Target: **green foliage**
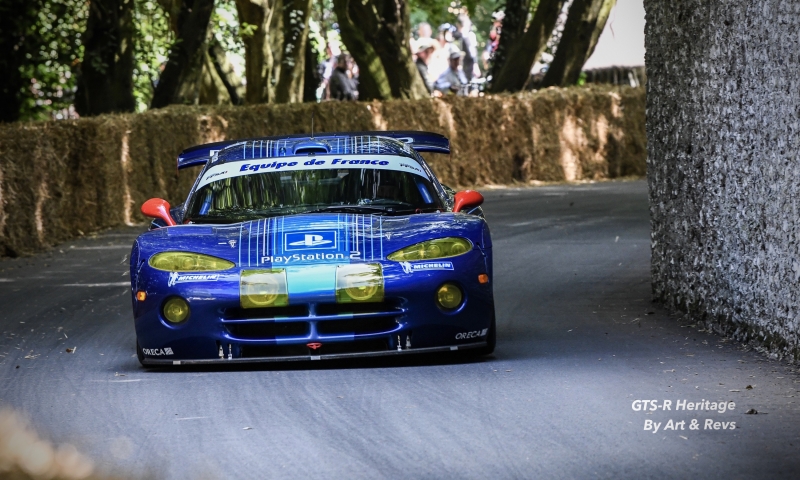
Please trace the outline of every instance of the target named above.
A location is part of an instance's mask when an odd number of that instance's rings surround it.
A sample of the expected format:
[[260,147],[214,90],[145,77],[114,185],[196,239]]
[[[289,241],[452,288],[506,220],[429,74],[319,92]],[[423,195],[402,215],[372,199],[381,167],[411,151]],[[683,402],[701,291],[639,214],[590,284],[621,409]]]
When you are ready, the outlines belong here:
[[[73,106],[77,79],[83,56],[82,36],[85,32],[90,0],[37,0],[42,6],[34,11],[35,19],[31,27],[21,27],[27,31],[22,46],[26,53],[18,72],[25,82],[19,93],[21,99],[20,120],[39,120],[69,118],[75,117]],[[168,13],[162,5],[170,3],[162,0],[134,0],[134,95],[138,111],[145,111],[151,103],[154,90],[175,38]],[[411,23],[415,35],[418,24],[424,21],[432,25],[435,37],[438,26],[444,23],[455,24],[459,13],[469,13],[479,44],[479,52],[483,49],[493,22],[491,13],[504,9],[506,0],[409,0]],[[225,51],[230,62],[240,76],[244,71],[244,48],[242,37],[252,34],[257,26],[239,23],[235,0],[216,0],[215,12],[211,18],[213,35]],[[313,0],[309,27],[309,40],[319,62],[326,60],[326,47],[334,43],[343,46],[336,25],[332,0]],[[554,53],[561,32],[557,28],[547,53]],[[531,0],[531,14],[540,0]],[[558,24],[563,29],[564,18]]]
[[[175,33],[171,30],[169,16],[157,0],[135,0],[134,22],[135,26],[135,49],[134,94],[139,112],[145,111],[151,103],[154,89],[169,54],[169,50],[175,38]],[[212,15],[211,26],[213,33],[226,53],[235,70],[240,74],[244,71],[244,45],[241,38],[250,28],[255,29],[255,26],[248,25],[240,26],[234,0],[217,0],[215,10]]]
[[333,10],[333,0],[317,0],[312,3],[311,14],[311,18],[309,24],[309,40],[317,56],[318,62],[321,63],[327,60],[327,55],[326,48],[331,45],[335,44],[341,48],[343,45],[338,31],[333,28],[336,21],[336,17]]
[[25,63],[19,69],[23,78],[30,79],[30,85],[21,92],[23,100],[20,113],[20,120],[46,120],[52,118],[60,119],[74,117],[74,96],[76,88],[76,74],[82,57],[83,49],[81,42],[81,36],[85,29],[88,13],[88,3],[84,0],[47,0],[37,14],[36,21],[30,32],[31,40]]
[[134,9],[134,53],[135,59],[134,74],[134,93],[137,111],[141,112],[147,109],[151,101],[155,84],[168,57],[169,47],[174,39],[174,35],[170,28],[169,19],[167,14],[156,0],[135,0]]
[[[216,7],[211,19],[211,31],[223,49],[237,74],[241,76],[244,74],[245,65],[245,53],[244,44],[242,37],[248,34],[246,29],[251,28],[255,31],[255,26],[244,23],[240,25],[238,14],[236,9],[235,0],[216,0]],[[252,36],[252,30],[248,33]]]

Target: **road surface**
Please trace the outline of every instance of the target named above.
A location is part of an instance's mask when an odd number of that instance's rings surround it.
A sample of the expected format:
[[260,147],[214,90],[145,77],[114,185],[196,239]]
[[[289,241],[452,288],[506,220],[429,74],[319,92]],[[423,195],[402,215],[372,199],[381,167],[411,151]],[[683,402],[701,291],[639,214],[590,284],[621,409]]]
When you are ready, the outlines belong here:
[[[487,191],[485,209],[494,240],[498,343],[495,355],[478,361],[453,356],[224,368],[142,369],[136,360],[127,271],[127,252],[140,228],[117,230],[70,242],[32,258],[0,260],[0,403],[25,413],[43,436],[57,443],[73,443],[94,460],[98,470],[133,477],[178,478],[689,478],[797,478],[800,467],[800,378],[795,369],[709,333],[651,303],[649,277],[649,226],[646,183],[636,181]],[[656,411],[634,411],[635,400],[655,400]],[[710,411],[706,402],[735,402],[733,410]],[[676,410],[680,403],[703,404],[706,410]]]

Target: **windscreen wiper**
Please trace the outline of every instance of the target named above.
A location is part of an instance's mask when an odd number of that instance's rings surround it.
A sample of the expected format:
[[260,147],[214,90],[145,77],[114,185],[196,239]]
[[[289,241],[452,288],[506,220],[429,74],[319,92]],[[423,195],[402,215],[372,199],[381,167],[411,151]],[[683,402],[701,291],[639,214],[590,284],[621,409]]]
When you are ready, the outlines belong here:
[[407,210],[408,209],[399,210],[391,206],[356,205],[332,205],[327,207],[299,212],[304,214],[309,213],[365,213],[388,214],[393,214],[413,212],[413,209]]

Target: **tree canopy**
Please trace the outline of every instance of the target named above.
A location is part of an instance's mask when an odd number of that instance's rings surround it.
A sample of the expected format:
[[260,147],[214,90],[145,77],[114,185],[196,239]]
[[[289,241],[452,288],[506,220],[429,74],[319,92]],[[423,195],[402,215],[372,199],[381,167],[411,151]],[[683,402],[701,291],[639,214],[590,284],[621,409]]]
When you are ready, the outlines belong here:
[[424,21],[431,25],[435,39],[440,25],[454,25],[459,14],[467,14],[471,20],[479,54],[486,52],[496,12],[505,12],[501,33],[487,65],[479,58],[480,72],[488,78],[487,92],[517,91],[529,85],[531,67],[545,57],[553,62],[543,85],[575,85],[583,65],[591,53],[616,0],[7,0],[0,4],[0,64],[6,74],[0,81],[0,121],[60,119],[111,112],[141,111],[173,104],[243,104],[315,101],[324,96],[324,77],[331,72],[330,55],[346,50],[357,64],[359,99],[411,99],[429,96],[415,63],[415,54],[408,40],[417,37],[417,26]]

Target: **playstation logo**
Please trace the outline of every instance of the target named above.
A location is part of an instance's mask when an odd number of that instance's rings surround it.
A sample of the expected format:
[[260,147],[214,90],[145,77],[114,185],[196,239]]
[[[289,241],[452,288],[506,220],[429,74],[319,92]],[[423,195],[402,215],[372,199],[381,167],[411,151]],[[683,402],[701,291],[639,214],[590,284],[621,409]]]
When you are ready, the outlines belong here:
[[295,241],[290,243],[289,245],[294,246],[302,246],[311,247],[323,245],[332,243],[332,241],[324,239],[322,235],[306,234],[303,240]]
[[336,248],[336,231],[314,231],[316,232],[285,233],[285,250],[312,249],[329,249]]

